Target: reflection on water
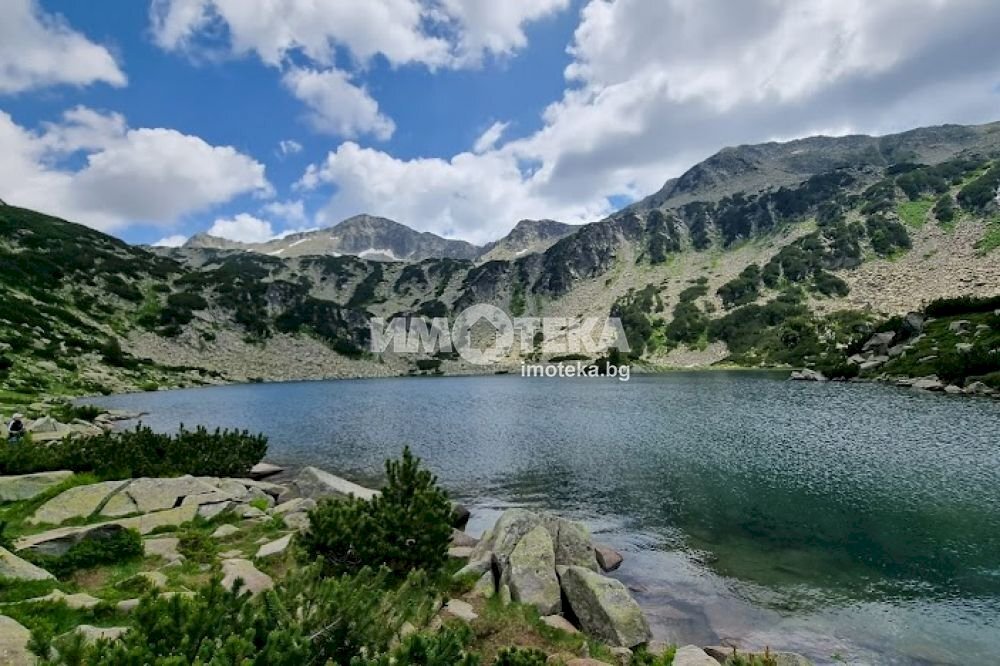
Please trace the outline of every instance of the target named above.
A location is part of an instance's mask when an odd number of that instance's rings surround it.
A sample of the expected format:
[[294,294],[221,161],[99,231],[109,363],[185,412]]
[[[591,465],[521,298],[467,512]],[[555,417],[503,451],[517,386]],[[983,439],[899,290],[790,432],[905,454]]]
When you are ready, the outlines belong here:
[[748,643],[788,646],[828,663],[834,654],[864,662],[911,664],[989,662],[1000,652],[1000,403],[872,386],[785,382],[765,374],[712,372],[633,377],[631,382],[503,377],[369,380],[252,385],[102,398],[100,404],[151,411],[145,422],[164,430],[183,422],[263,430],[272,438],[269,459],[284,464],[315,464],[364,482],[378,480],[383,460],[409,443],[452,492],[477,508],[474,527],[487,525],[505,505],[537,506],[586,520],[601,537],[628,552],[620,577],[633,587],[661,636],[703,643],[729,638]]

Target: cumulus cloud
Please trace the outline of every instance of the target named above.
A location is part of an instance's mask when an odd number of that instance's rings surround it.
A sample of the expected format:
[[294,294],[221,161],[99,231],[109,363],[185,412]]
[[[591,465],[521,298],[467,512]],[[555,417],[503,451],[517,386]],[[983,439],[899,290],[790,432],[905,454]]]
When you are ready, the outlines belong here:
[[593,207],[548,199],[520,170],[517,155],[506,151],[492,151],[481,155],[462,153],[448,160],[434,158],[410,160],[400,160],[380,151],[346,141],[321,164],[312,166],[299,182],[300,187],[311,189],[333,184],[338,189],[317,219],[322,224],[331,224],[357,213],[366,212],[391,218],[422,230],[431,231],[447,237],[460,237],[477,243],[494,239],[499,231],[508,229],[512,221],[542,215],[571,222],[590,220],[608,210],[606,202],[596,202]]
[[283,220],[288,223],[301,225],[307,221],[307,216],[304,205],[303,200],[290,200],[288,201],[276,201],[269,203],[262,207],[262,212],[274,218]]
[[389,139],[396,128],[393,121],[380,113],[378,104],[365,89],[353,84],[346,73],[335,68],[322,71],[305,68],[291,68],[282,76],[283,84],[311,110],[308,117],[316,131],[347,137],[355,137],[361,134],[370,134],[381,140]]
[[477,64],[485,54],[507,55],[526,45],[525,25],[566,9],[570,0],[382,0],[371,2],[291,0],[154,0],[150,16],[155,40],[161,47],[172,50],[216,47],[220,34],[233,54],[256,53],[266,64],[281,65],[291,51],[299,52],[320,65],[333,65],[337,46],[346,49],[356,61],[363,64],[379,53],[393,65],[419,63],[434,67],[459,67]]
[[164,237],[153,243],[152,245],[158,247],[180,247],[187,241],[187,237],[181,234],[177,234]]
[[6,158],[0,161],[0,188],[7,203],[43,210],[108,232],[136,224],[170,226],[187,214],[205,210],[245,193],[271,194],[271,187],[266,179],[263,165],[229,146],[212,146],[199,137],[164,128],[128,129],[121,115],[104,114],[80,106],[66,112],[59,123],[45,123],[39,132],[20,127],[10,116],[0,110],[0,149]]
[[0,93],[14,93],[59,84],[83,86],[99,81],[120,87],[126,85],[126,77],[107,48],[96,44],[71,28],[61,17],[45,13],[35,0],[7,0],[0,11]]
[[248,243],[256,243],[265,242],[273,238],[275,234],[270,222],[266,221],[245,213],[240,213],[229,219],[217,219],[207,231],[209,235],[236,241]]
[[505,122],[498,121],[494,123],[477,138],[472,151],[477,154],[486,152],[494,148],[506,130],[509,124]]
[[885,133],[944,122],[973,123],[997,120],[1000,52],[995,45],[1000,6],[990,0],[886,0],[877,4],[860,0],[806,0],[802,2],[702,0],[588,0],[570,46],[566,91],[542,113],[543,127],[535,133],[504,142],[500,125],[487,129],[470,152],[445,159],[401,160],[383,152],[346,142],[305,173],[300,186],[334,190],[324,214],[333,218],[364,211],[388,215],[419,228],[478,240],[499,237],[520,217],[551,217],[571,222],[592,219],[611,210],[610,200],[639,197],[657,190],[664,181],[725,146],[825,133]]

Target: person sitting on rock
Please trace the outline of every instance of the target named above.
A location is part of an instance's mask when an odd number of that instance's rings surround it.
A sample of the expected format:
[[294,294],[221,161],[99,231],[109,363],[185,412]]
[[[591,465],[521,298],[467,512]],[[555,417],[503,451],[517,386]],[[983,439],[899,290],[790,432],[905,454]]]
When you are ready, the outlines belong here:
[[26,431],[25,425],[23,421],[23,415],[16,412],[7,427],[8,433],[8,441],[13,442],[20,441],[24,435]]

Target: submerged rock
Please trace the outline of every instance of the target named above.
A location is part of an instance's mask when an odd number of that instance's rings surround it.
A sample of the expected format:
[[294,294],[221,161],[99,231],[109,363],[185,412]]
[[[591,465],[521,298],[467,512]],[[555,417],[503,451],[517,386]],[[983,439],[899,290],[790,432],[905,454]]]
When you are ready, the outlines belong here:
[[740,650],[725,646],[709,646],[704,648],[704,652],[714,658],[717,663],[723,663],[735,654],[749,664],[754,659],[763,659],[766,655],[771,659],[775,666],[813,666],[812,662],[803,656],[793,652],[759,651]]
[[638,605],[621,582],[601,575],[583,567],[558,567],[560,585],[572,612],[577,618],[583,630],[613,645],[632,648],[651,639],[650,629]]

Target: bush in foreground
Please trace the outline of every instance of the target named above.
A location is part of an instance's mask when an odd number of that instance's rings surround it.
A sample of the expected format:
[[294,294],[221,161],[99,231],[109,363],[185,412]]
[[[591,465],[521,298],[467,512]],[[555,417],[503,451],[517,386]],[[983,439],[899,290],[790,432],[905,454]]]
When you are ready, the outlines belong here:
[[[425,575],[413,574],[400,585],[392,585],[387,572],[364,570],[353,576],[325,579],[317,567],[308,567],[292,574],[275,588],[256,597],[224,589],[216,578],[191,599],[179,595],[168,599],[155,593],[144,598],[131,618],[130,631],[113,643],[101,641],[88,646],[73,636],[56,641],[52,654],[44,655],[57,665],[98,664],[113,666],[131,666],[135,664],[162,666],[196,663],[230,666],[257,664],[273,666],[297,666],[301,664],[382,664],[381,656],[392,654],[391,644],[405,621],[422,627],[432,614],[434,597]],[[420,648],[412,636],[399,651],[451,654],[451,645],[463,645],[467,637],[447,638],[427,637]],[[396,659],[395,663],[438,665],[464,663],[459,661],[412,661]],[[368,655],[371,661],[357,660],[358,655]]]
[[430,573],[438,572],[446,562],[451,530],[452,507],[446,493],[438,486],[434,475],[420,467],[420,461],[406,448],[401,459],[386,462],[387,485],[378,496],[369,501],[353,498],[324,500],[310,514],[311,529],[302,536],[300,541],[307,555],[322,561],[327,570],[335,574],[352,573],[364,567],[386,567],[399,577],[414,569],[422,569]]
[[200,426],[193,430],[182,428],[174,435],[155,433],[152,429],[139,425],[134,430],[89,437],[77,437],[50,444],[24,442],[18,445],[0,446],[0,474],[21,474],[51,470],[70,470],[78,472],[92,472],[101,476],[118,478],[146,476],[170,476],[188,474],[203,476],[242,476],[266,454],[268,438],[245,431],[216,430],[212,432]]

